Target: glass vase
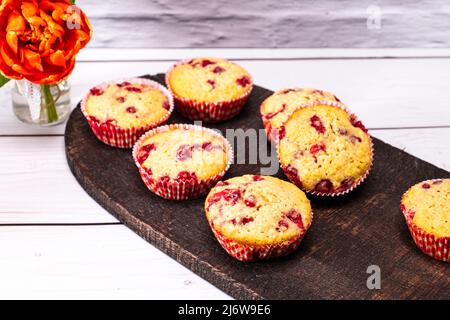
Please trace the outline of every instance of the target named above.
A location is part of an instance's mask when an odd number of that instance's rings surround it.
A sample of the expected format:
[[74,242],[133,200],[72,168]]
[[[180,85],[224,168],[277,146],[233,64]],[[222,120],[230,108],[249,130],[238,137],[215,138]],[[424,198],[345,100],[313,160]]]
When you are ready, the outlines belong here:
[[65,80],[56,85],[39,85],[41,99],[40,110],[38,110],[38,114],[33,119],[28,100],[22,93],[17,82],[14,84],[12,91],[12,104],[14,113],[19,120],[25,123],[32,124],[36,124],[42,126],[53,126],[64,122],[69,115],[71,110],[70,95],[70,81]]

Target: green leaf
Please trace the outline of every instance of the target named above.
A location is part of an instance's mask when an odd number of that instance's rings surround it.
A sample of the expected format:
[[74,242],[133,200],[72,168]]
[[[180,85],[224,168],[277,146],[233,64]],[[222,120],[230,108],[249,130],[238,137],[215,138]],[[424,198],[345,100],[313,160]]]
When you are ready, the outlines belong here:
[[5,77],[1,74],[0,75],[0,88],[4,86],[8,81],[9,81],[11,80]]
[[70,3],[73,5],[75,5],[75,0],[70,0]]

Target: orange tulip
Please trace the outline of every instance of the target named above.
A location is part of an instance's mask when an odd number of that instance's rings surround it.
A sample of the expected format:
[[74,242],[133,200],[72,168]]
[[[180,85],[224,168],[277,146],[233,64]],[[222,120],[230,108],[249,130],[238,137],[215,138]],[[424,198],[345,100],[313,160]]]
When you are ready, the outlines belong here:
[[86,16],[78,7],[71,5],[69,0],[1,0],[0,13],[0,71],[5,77],[18,80],[25,79],[37,84],[56,84],[68,77],[73,70],[75,63],[75,58],[79,51],[87,45],[91,38],[92,32],[89,22]]

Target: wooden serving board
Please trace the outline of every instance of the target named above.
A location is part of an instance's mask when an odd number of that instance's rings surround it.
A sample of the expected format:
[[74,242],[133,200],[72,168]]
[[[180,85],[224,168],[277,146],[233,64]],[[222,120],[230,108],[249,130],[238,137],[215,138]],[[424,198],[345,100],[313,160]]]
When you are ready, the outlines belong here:
[[[116,149],[103,144],[94,137],[78,106],[73,112],[68,122],[65,134],[66,153],[70,168],[82,187],[104,208],[143,238],[202,277],[233,297],[240,299],[450,299],[450,264],[435,261],[418,250],[412,240],[399,207],[401,196],[412,185],[428,178],[449,178],[450,173],[414,157],[375,138],[375,160],[373,170],[365,183],[348,195],[335,199],[311,198],[315,217],[311,228],[297,251],[287,257],[255,263],[242,263],[228,256],[215,239],[206,221],[203,208],[204,199],[180,202],[165,200],[151,193],[142,182],[129,150]],[[259,113],[259,104],[273,92],[256,86],[243,112],[235,119],[210,127],[219,128],[224,134],[226,128],[263,128]],[[381,290],[371,290],[367,289],[367,270],[372,264],[381,268]],[[233,165],[225,178],[246,174],[259,174],[261,165]],[[189,122],[174,113],[170,123]],[[164,74],[148,77],[163,84]],[[286,179],[280,168],[277,177]]]

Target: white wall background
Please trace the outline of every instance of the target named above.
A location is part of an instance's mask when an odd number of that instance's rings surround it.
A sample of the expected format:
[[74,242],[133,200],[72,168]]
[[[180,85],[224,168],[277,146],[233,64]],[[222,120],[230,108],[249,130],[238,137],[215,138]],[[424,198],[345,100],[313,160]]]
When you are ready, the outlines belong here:
[[89,15],[95,34],[91,47],[161,47],[165,48],[196,47],[246,47],[353,48],[411,48],[450,47],[450,0],[444,0],[311,0],[265,0],[255,1],[221,0],[77,0],[77,4]]

